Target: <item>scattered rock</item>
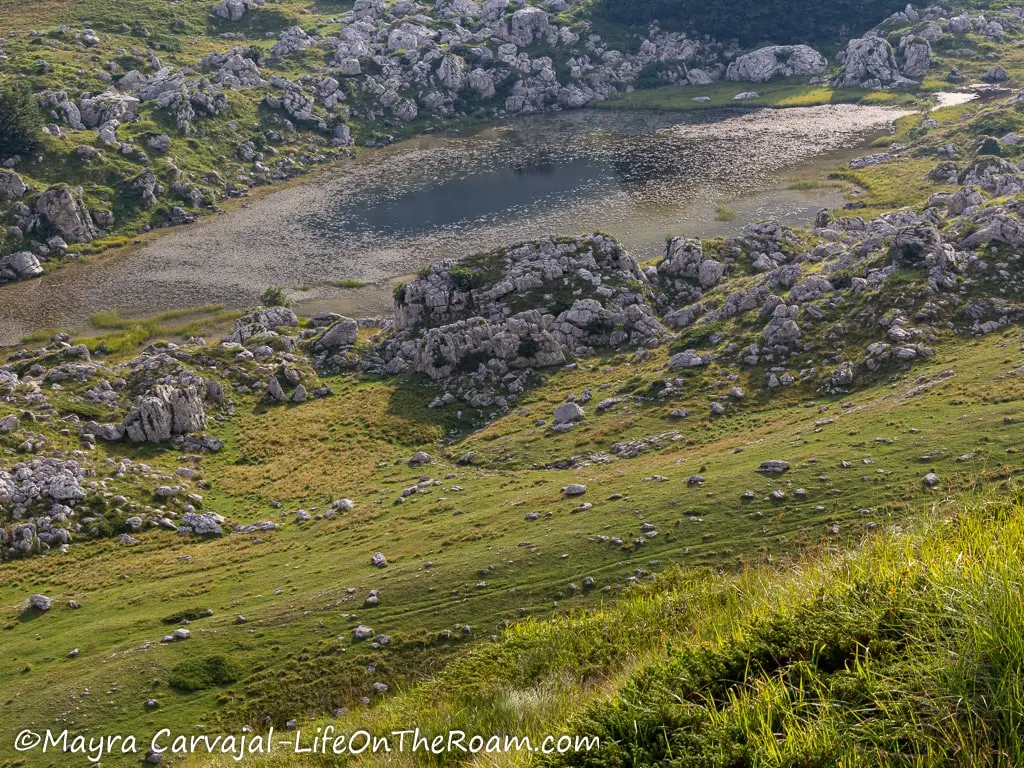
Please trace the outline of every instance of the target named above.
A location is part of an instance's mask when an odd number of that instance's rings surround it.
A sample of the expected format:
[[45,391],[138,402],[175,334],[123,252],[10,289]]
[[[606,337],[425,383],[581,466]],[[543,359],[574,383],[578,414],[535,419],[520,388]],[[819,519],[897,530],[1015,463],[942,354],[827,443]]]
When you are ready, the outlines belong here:
[[759,472],[765,474],[781,474],[790,470],[790,463],[783,460],[769,460],[761,463],[757,470]]
[[41,594],[34,594],[29,597],[28,603],[29,607],[38,611],[43,612],[49,611],[51,607],[51,599]]

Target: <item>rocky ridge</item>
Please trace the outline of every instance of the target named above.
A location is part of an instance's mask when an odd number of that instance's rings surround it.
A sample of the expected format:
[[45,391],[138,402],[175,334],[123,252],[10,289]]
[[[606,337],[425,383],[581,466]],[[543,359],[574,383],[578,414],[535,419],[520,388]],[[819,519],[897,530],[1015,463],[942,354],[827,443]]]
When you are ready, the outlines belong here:
[[[758,83],[795,76],[816,84],[828,76],[829,62],[809,45],[770,46],[749,52],[694,34],[664,31],[656,25],[635,32],[636,44],[619,51],[591,30],[588,20],[556,4],[545,7],[466,0],[432,6],[404,0],[396,3],[364,2],[343,15],[323,19],[331,31],[320,33],[314,25],[286,27],[264,43],[228,46],[193,61],[171,63],[154,50],[116,49],[136,63],[130,70],[111,60],[100,72],[103,89],[74,94],[57,87],[37,93],[51,135],[77,143],[64,160],[66,169],[79,168],[67,184],[50,184],[20,174],[25,158],[7,158],[0,180],[0,217],[8,226],[0,251],[0,283],[41,274],[27,254],[41,263],[77,258],[75,247],[129,227],[132,231],[188,223],[223,197],[242,194],[251,187],[290,177],[319,162],[350,153],[355,138],[370,146],[388,142],[392,134],[363,131],[362,125],[391,124],[399,134],[403,124],[428,118],[433,121],[581,108],[648,84],[709,85],[721,80]],[[941,38],[980,34],[997,41],[1024,29],[1019,10],[954,15],[938,5],[918,10],[910,7],[849,44],[839,58],[836,85],[869,88],[914,87],[928,72],[934,58],[931,45]],[[184,150],[186,138],[206,135],[213,128],[232,135],[230,154],[218,158],[215,169],[196,171]],[[232,42],[246,36],[230,29],[271,11],[257,0],[226,0],[210,7],[210,18],[226,28],[221,37]],[[29,34],[71,51],[108,51],[105,37],[65,28]],[[79,178],[116,165],[120,202],[85,191]],[[267,110],[257,125],[223,124],[230,107],[245,103],[259,103]],[[146,120],[172,124],[166,133],[134,129]],[[299,77],[283,76],[299,61],[308,72]]]

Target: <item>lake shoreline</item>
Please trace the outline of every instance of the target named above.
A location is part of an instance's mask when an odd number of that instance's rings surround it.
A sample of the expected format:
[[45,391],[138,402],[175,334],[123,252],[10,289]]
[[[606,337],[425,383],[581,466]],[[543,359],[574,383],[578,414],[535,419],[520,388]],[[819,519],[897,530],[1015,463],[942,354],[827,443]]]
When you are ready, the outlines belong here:
[[[235,308],[252,305],[267,284],[284,285],[302,310],[345,309],[351,314],[375,316],[389,311],[393,278],[414,272],[424,263],[544,235],[610,230],[643,260],[655,257],[666,234],[712,236],[733,230],[749,219],[808,212],[817,199],[832,208],[843,203],[837,189],[799,196],[779,183],[785,171],[862,148],[905,113],[885,108],[835,105],[773,111],[740,109],[705,113],[574,112],[505,120],[500,123],[417,137],[313,172],[288,183],[262,189],[189,226],[147,234],[129,246],[56,271],[37,280],[0,287],[0,344],[17,343],[24,334],[43,328],[81,329],[94,311],[113,309],[132,316],[213,303]],[[715,211],[721,202],[742,209],[738,221],[716,222]],[[456,206],[477,207],[468,221],[449,217],[453,205],[438,200],[446,193]],[[425,210],[441,218],[433,230],[417,223]],[[342,289],[331,284],[357,278],[366,288]],[[505,197],[515,191],[514,210],[504,210]],[[352,219],[370,216],[364,232]],[[408,225],[405,229],[393,223],[396,216]]]

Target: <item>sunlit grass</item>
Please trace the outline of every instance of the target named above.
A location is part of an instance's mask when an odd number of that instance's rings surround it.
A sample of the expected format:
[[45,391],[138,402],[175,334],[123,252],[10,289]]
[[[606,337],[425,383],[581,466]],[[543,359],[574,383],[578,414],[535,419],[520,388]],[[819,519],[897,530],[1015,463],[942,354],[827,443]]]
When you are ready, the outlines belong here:
[[[857,89],[836,89],[826,85],[808,85],[804,79],[796,78],[759,84],[720,81],[707,86],[663,86],[615,96],[595,106],[606,109],[685,110],[730,107],[771,107],[782,108],[805,107],[844,103],[901,106],[916,103],[916,94],[904,92],[876,92]],[[733,100],[735,95],[751,89],[760,95],[756,98],[737,102]],[[709,101],[694,101],[705,97]]]
[[110,333],[84,337],[79,341],[92,351],[102,351],[109,354],[117,354],[129,352],[156,338],[186,338],[209,333],[231,322],[240,315],[239,311],[226,309],[220,304],[210,304],[205,306],[169,310],[150,317],[140,318],[126,318],[116,311],[108,310],[93,313],[89,318],[90,325],[97,330],[106,330]]
[[737,212],[733,209],[725,205],[720,205],[716,207],[715,214],[716,221],[727,222],[735,220],[737,216]]
[[331,283],[332,286],[347,289],[356,289],[364,287],[367,284],[361,280],[353,278],[345,278]]

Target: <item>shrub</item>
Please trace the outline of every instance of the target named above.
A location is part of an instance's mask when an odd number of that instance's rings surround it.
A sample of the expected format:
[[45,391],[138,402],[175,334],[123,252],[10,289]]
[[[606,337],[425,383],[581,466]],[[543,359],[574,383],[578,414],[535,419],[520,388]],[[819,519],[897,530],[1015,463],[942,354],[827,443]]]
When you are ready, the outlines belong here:
[[207,609],[192,608],[178,611],[162,618],[161,622],[165,624],[178,624],[185,620],[191,622],[211,615],[211,612]]
[[12,82],[0,87],[0,156],[11,156],[30,152],[37,148],[41,142],[43,123],[43,116],[33,97],[31,89],[25,82]]
[[999,137],[1019,129],[1020,125],[1019,119],[1010,114],[1001,111],[987,114],[974,121],[971,127],[972,132],[979,136]]
[[521,340],[518,346],[518,356],[525,358],[531,358],[535,357],[540,348],[539,342],[534,337],[528,337]]
[[1001,145],[997,140],[991,137],[987,137],[982,141],[978,147],[977,152],[978,155],[989,155],[1000,156],[1002,153]]
[[716,207],[716,220],[722,222],[729,222],[735,220],[737,216],[737,212],[725,205],[720,205]]
[[199,658],[191,658],[177,665],[172,669],[168,682],[170,687],[183,692],[197,691],[235,682],[243,677],[244,669],[239,662],[225,655],[218,654]]
[[291,302],[283,288],[275,285],[267,288],[263,293],[260,300],[262,305],[269,307],[288,307]]
[[456,265],[449,268],[448,272],[451,280],[460,291],[467,292],[482,285],[484,277],[470,268],[463,265]]
[[481,364],[486,364],[491,357],[488,353],[481,351],[468,353],[459,360],[457,367],[458,372],[463,373],[472,373],[476,372]]

